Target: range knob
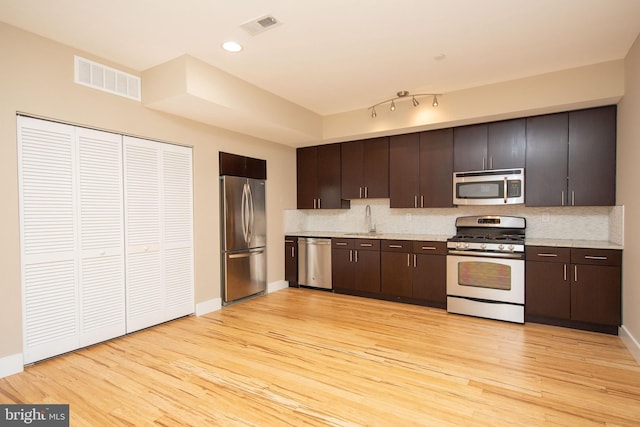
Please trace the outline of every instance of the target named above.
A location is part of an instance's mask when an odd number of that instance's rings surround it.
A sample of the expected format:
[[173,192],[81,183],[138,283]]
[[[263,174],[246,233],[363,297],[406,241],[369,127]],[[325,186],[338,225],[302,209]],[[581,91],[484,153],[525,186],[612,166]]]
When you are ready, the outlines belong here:
[[484,250],[484,248],[485,250],[487,246],[486,243],[481,243],[480,246],[480,248]]
[[502,251],[503,249],[504,251],[504,246],[503,244],[499,244],[498,249]]
[[464,245],[465,249],[468,249],[470,245],[468,244],[470,243],[465,243]]
[[461,249],[463,247],[463,243],[461,242],[456,242],[456,247],[457,249]]
[[513,251],[514,250],[514,246],[513,245],[509,245],[508,248],[509,251]]

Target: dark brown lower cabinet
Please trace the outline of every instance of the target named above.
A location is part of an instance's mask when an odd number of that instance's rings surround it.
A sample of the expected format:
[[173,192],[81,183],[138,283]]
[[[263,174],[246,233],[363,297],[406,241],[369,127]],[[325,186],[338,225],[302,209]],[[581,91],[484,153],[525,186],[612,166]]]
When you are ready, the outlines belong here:
[[366,293],[380,293],[380,241],[373,239],[362,239],[332,238],[332,285],[334,290],[341,291],[358,291]]
[[381,259],[381,286],[383,295],[393,299],[404,300],[442,308],[446,308],[446,242],[440,242],[394,240],[382,240]]
[[612,250],[531,246],[526,248],[526,288],[525,317],[527,321],[552,324],[615,334],[621,322],[621,250]]
[[285,280],[289,282],[289,287],[298,287],[297,268],[298,270],[297,253],[298,250],[297,245],[297,237],[285,236]]

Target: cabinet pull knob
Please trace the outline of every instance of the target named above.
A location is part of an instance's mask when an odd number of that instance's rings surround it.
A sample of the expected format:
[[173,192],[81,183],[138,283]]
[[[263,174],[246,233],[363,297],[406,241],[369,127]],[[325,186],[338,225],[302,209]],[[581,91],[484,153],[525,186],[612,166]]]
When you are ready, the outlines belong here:
[[389,248],[402,248],[402,245],[392,244],[388,245]]
[[538,253],[537,256],[544,257],[557,257],[558,255],[559,254],[549,253]]
[[584,257],[585,259],[598,260],[606,260],[609,259],[605,256],[595,256],[585,255]]
[[431,246],[422,246],[421,249],[424,250],[435,250],[438,248]]
[[373,245],[369,243],[360,243],[359,246],[364,247],[372,247]]
[[348,244],[345,242],[336,242],[335,245],[338,246],[345,246]]

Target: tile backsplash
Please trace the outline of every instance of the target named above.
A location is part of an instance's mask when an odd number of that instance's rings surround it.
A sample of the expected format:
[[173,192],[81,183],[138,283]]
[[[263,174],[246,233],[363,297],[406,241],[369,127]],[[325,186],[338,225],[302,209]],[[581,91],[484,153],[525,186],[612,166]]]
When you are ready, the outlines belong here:
[[602,240],[623,245],[623,206],[603,207],[526,207],[522,205],[496,206],[487,206],[423,209],[390,209],[388,199],[351,200],[351,208],[347,210],[285,210],[284,215],[284,231],[290,233],[302,231],[367,232],[365,213],[366,204],[371,207],[372,221],[378,232],[387,233],[413,234],[453,235],[455,231],[455,219],[460,216],[473,215],[508,215],[525,217],[527,221],[527,237],[584,240]]

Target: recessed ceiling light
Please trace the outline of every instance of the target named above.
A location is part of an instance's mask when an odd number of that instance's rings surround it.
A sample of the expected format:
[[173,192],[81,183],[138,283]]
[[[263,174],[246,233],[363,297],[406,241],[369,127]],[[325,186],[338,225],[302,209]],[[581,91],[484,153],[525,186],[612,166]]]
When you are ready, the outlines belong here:
[[446,55],[442,53],[440,54],[439,54],[433,57],[434,60],[439,61],[444,60],[446,57]]
[[227,41],[222,44],[222,48],[227,51],[230,52],[237,53],[235,52],[240,52],[243,48],[240,44],[234,41]]

